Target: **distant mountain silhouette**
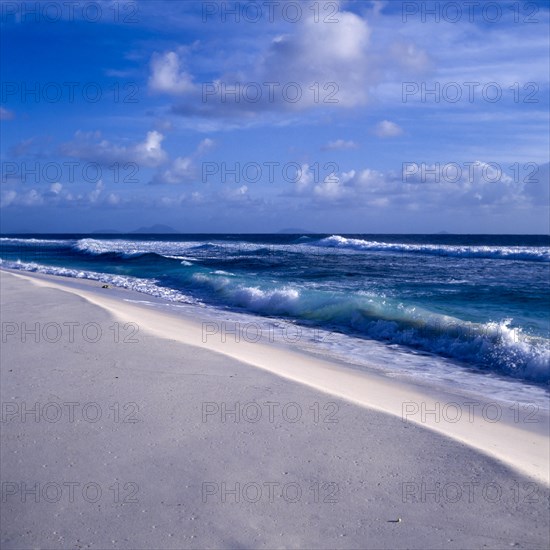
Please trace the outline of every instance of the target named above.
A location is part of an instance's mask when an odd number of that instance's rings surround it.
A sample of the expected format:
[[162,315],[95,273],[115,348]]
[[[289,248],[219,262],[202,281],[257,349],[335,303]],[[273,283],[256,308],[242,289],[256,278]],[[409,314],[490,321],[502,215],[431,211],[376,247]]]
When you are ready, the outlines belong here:
[[148,227],[141,227],[137,229],[130,232],[130,233],[135,234],[176,234],[181,232],[169,226],[160,224],[155,224]]

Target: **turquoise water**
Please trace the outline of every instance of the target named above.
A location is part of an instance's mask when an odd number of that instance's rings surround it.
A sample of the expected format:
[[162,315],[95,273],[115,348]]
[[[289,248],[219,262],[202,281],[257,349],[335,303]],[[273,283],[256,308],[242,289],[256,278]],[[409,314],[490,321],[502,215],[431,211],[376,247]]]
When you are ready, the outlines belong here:
[[281,319],[309,329],[315,328],[338,334],[339,353],[360,358],[369,342],[453,360],[479,374],[497,375],[524,382],[546,385],[550,380],[550,319],[550,239],[546,236],[360,235],[23,235],[1,237],[0,256],[5,267],[99,280],[159,297],[173,304],[207,305],[217,311],[245,313],[260,319]]

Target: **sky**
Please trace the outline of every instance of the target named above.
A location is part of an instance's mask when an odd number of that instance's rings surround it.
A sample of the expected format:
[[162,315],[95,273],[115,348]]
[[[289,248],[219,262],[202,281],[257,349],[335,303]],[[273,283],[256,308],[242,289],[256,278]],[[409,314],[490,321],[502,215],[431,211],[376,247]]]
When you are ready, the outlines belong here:
[[0,229],[3,233],[125,231],[160,223],[188,233],[270,233],[287,228],[326,233],[549,233],[549,2],[293,1],[151,1],[7,2],[0,1],[0,142],[1,182]]

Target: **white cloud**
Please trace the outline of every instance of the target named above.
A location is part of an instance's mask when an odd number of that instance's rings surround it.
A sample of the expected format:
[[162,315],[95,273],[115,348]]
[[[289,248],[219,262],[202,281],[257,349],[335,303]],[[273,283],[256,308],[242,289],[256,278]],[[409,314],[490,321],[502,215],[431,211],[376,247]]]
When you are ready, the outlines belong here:
[[185,180],[191,180],[195,175],[195,168],[193,164],[193,159],[190,157],[177,157],[173,162],[170,167],[163,171],[161,175],[156,178],[155,183],[164,183],[175,184],[183,182]]
[[314,187],[314,194],[318,197],[329,200],[337,200],[343,198],[346,194],[346,189],[340,179],[334,173],[325,178],[323,182]]
[[202,154],[213,147],[214,147],[215,143],[214,140],[213,140],[209,138],[205,138],[200,142],[198,147],[197,150],[197,154]]
[[545,163],[545,164],[537,166],[537,170],[526,177],[525,188],[525,192],[532,197],[535,202],[542,205],[550,205],[550,163]]
[[50,192],[55,194],[58,195],[61,191],[63,187],[61,183],[57,182],[55,183],[53,183],[50,187]]
[[159,169],[150,183],[166,183],[173,184],[196,181],[197,177],[196,159],[216,145],[213,139],[205,138],[199,143],[195,151],[188,155],[181,155],[172,160],[162,146],[164,135],[158,131],[154,130],[148,132],[143,141],[131,144],[118,145],[102,138],[101,132],[84,133],[79,131],[75,135],[75,139],[71,142],[63,144],[60,148],[61,153],[67,156],[108,165],[115,162],[124,163],[132,163],[138,167],[147,167]]
[[313,172],[309,168],[309,164],[306,163],[301,165],[300,170],[295,176],[296,180],[295,185],[295,190],[298,194],[303,193],[310,189],[311,185],[314,181],[314,176]]
[[155,92],[177,95],[184,94],[193,91],[195,88],[191,74],[181,70],[181,61],[179,56],[175,51],[170,51],[162,54],[157,53],[153,55],[151,62],[151,73],[148,84],[150,89]]
[[131,162],[144,166],[155,167],[164,163],[167,159],[167,154],[162,148],[163,134],[155,130],[148,132],[144,141],[132,144],[117,145],[101,138],[101,132],[85,133],[78,131],[73,141],[64,144],[59,148],[64,155],[105,164],[116,162]]
[[289,194],[318,203],[338,204],[356,207],[363,205],[376,206],[380,208],[399,208],[435,211],[448,208],[451,203],[454,210],[477,208],[525,208],[531,205],[539,204],[538,198],[548,196],[549,178],[547,165],[540,170],[540,179],[531,184],[518,181],[491,163],[477,161],[469,167],[463,166],[458,172],[454,165],[436,164],[425,167],[404,165],[401,172],[381,172],[371,169],[353,170],[329,175],[319,182],[314,181],[314,171],[309,169],[308,165],[303,165],[300,179],[294,185]]
[[96,203],[99,198],[101,194],[104,189],[104,185],[102,180],[99,180],[96,185],[94,190],[89,193],[88,194],[88,199],[90,203]]
[[374,131],[376,135],[382,138],[396,137],[402,134],[403,132],[402,128],[397,124],[388,120],[384,120],[377,124]]
[[0,196],[0,206],[3,207],[7,207],[11,205],[17,198],[17,192],[13,190],[8,190],[10,191],[3,191]]
[[106,203],[111,206],[115,206],[119,205],[121,201],[121,197],[117,194],[113,193],[110,193],[106,198]]
[[43,194],[34,189],[30,189],[30,190],[18,193],[14,190],[2,191],[0,199],[0,207],[5,208],[11,206],[35,206],[43,204],[44,200]]
[[[103,181],[99,180],[91,191],[81,190],[79,192],[73,191],[67,191],[61,183],[57,182],[52,184],[45,190],[34,188],[18,192],[14,189],[2,192],[0,198],[0,206],[3,208],[10,206],[30,207],[37,206],[46,206],[73,207],[78,206],[87,208],[93,206],[99,207],[110,206],[117,206],[122,203],[121,197],[117,194],[112,192],[105,196],[105,185]],[[137,198],[132,198],[137,205],[141,201]]]
[[[373,31],[366,18],[338,6],[337,23],[318,20],[309,5],[304,6],[300,20],[293,24],[284,26],[281,33],[275,36],[267,32],[260,35],[256,51],[242,51],[240,55],[215,55],[209,61],[209,74],[215,75],[202,85],[209,87],[201,91],[198,85],[193,89],[193,75],[180,69],[180,58],[173,50],[153,56],[149,86],[152,91],[163,91],[179,97],[180,101],[172,107],[172,111],[187,118],[212,119],[238,119],[241,126],[269,118],[268,112],[287,112],[289,116],[295,112],[317,108],[350,108],[366,104],[372,91],[387,75],[387,67],[401,64],[413,73],[428,66],[428,55],[411,41],[399,43],[392,50],[391,43],[381,46],[373,43]],[[239,101],[223,90],[240,87]],[[391,73],[391,79],[401,82],[403,69]],[[379,20],[379,13],[375,8],[373,18]],[[242,57],[250,61],[243,65]],[[236,48],[243,47],[237,43]]]
[[389,4],[386,0],[372,0],[373,5],[372,7],[372,11],[373,15],[377,17],[381,15],[382,10]]
[[219,195],[225,202],[231,202],[229,203],[237,202],[248,201],[249,197],[248,192],[248,188],[245,184],[237,188],[229,188],[222,191]]
[[155,175],[151,183],[158,184],[168,184],[191,183],[196,182],[198,178],[198,172],[196,164],[197,158],[212,148],[215,144],[214,140],[205,137],[198,145],[196,149],[192,154],[185,156],[180,156],[174,159],[168,167]]
[[137,154],[143,159],[145,159],[146,164],[155,166],[160,164],[166,160],[167,156],[161,144],[164,139],[163,135],[157,131],[151,131],[147,133],[146,140],[135,147]]
[[[300,109],[317,106],[351,107],[366,103],[368,86],[372,74],[368,48],[371,32],[366,20],[350,12],[341,10],[338,14],[338,23],[316,22],[312,14],[293,26],[292,33],[279,36],[272,41],[268,49],[259,58],[257,74],[250,79],[260,82],[271,81],[283,84],[294,82],[299,83],[303,95],[298,103],[288,103],[283,107]],[[319,90],[313,90],[309,88],[319,82]]]

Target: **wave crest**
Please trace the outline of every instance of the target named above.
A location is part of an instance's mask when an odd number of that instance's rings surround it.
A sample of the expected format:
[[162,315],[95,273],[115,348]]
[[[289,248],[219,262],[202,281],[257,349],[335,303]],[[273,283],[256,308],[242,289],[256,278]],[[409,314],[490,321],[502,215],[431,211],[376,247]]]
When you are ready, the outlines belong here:
[[550,251],[545,247],[509,246],[486,246],[474,245],[470,246],[456,245],[417,244],[397,243],[388,243],[343,237],[338,235],[332,235],[312,244],[312,246],[332,248],[347,249],[358,251],[417,253],[441,256],[515,260],[550,262]]

